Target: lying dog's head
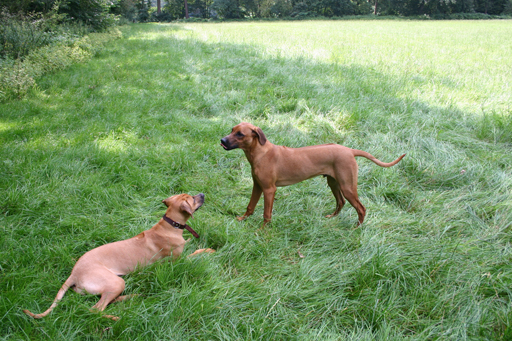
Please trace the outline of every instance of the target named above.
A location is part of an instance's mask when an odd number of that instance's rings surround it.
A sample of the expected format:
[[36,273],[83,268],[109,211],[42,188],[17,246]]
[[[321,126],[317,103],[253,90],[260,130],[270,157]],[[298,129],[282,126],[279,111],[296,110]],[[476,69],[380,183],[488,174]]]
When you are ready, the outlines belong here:
[[169,218],[179,222],[185,222],[192,217],[194,212],[196,211],[203,205],[205,196],[202,192],[194,196],[191,196],[187,194],[180,194],[172,196],[162,201],[167,207],[166,214]]
[[249,123],[243,122],[233,127],[231,133],[225,137],[221,139],[221,146],[226,150],[230,150],[234,149],[239,148],[246,150],[252,146],[256,140],[260,145],[264,145],[267,141],[266,137],[261,129]]

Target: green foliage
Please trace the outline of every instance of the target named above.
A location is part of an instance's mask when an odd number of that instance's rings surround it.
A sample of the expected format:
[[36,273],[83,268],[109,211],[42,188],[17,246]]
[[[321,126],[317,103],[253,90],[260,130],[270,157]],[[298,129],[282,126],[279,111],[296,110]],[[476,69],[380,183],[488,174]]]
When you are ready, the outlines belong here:
[[110,13],[111,1],[107,0],[65,0],[60,3],[60,12],[66,14],[69,19],[79,21],[91,27],[96,31],[103,31],[110,27],[115,25],[116,21],[116,17]]
[[120,0],[116,2],[115,1],[112,7],[110,9],[111,13],[122,17],[126,19],[131,22],[136,20],[137,16],[137,8],[138,0]]
[[137,0],[135,7],[137,8],[137,21],[142,22],[147,22],[150,17],[150,11],[151,5],[150,0]]
[[29,18],[17,19],[4,12],[0,16],[0,20],[2,23],[0,25],[0,57],[14,59],[23,57],[29,53],[32,50],[51,43],[52,39],[50,33],[41,28],[37,19],[33,18]]
[[21,14],[25,16],[41,15],[46,16],[51,15],[55,17],[58,16],[61,21],[64,19],[76,24],[79,22],[88,26],[97,31],[101,31],[116,24],[118,19],[113,13],[119,7],[123,7],[117,3],[121,1],[125,3],[130,1],[128,0],[30,0],[25,0],[13,2],[9,0],[0,0],[0,9],[4,10],[8,13],[12,13]]
[[214,2],[214,0],[189,0],[188,3],[189,17],[194,18],[202,18],[207,19],[211,17],[216,15],[212,8],[212,6]]
[[174,20],[186,17],[185,16],[185,12],[184,1],[178,0],[168,0],[164,6],[162,11],[168,15],[169,15],[170,19]]
[[512,0],[509,0],[505,2],[503,12],[502,14],[507,15],[512,15]]
[[5,10],[10,13],[21,13],[25,14],[34,13],[46,13],[52,10],[55,5],[56,1],[54,0],[0,0],[0,9]]
[[[439,19],[451,19],[454,13],[456,19],[465,18],[473,19],[486,18],[489,14],[493,19],[497,15],[507,15],[512,14],[511,0],[376,0],[369,1],[364,0],[188,0],[189,18],[216,19],[271,18],[305,19],[318,17],[329,18],[337,18],[357,15],[362,16],[370,15],[375,13],[381,16],[396,16],[417,17]],[[162,22],[176,20],[185,18],[185,12],[184,1],[174,0],[163,0],[162,12],[158,14],[152,10],[151,0],[26,0],[15,2],[8,0],[0,0],[0,8],[5,8],[10,13],[47,13],[57,6],[61,15],[66,15],[68,20],[72,22],[80,22],[98,31],[119,23],[122,17],[123,23],[132,22]],[[474,12],[484,14],[471,16]]]
[[36,13],[24,14],[21,12],[15,15],[11,14],[4,9],[0,14],[0,57],[16,59],[21,58],[27,54],[33,49],[59,41],[75,35],[81,31],[74,28],[80,25],[66,25],[62,26],[64,15],[58,13],[58,5],[55,5],[52,10],[45,13]]
[[270,9],[270,13],[274,16],[279,17],[286,17],[290,16],[293,10],[293,6],[292,1],[286,0],[278,0],[274,1]]
[[506,5],[508,1],[506,0],[474,0],[475,2],[475,11],[481,13],[492,15],[499,15],[503,13],[505,9]]
[[239,5],[239,0],[215,0],[211,8],[216,11],[219,17],[223,19],[239,19],[244,17],[245,13],[244,9]]
[[102,33],[92,33],[79,39],[72,41],[67,41],[57,44],[44,46],[40,48],[33,49],[22,59],[13,60],[11,59],[0,60],[0,101],[14,97],[22,97],[32,88],[36,85],[36,80],[46,74],[67,68],[71,65],[89,60],[95,54],[102,49],[106,43],[113,39],[120,37],[120,30],[113,29],[108,32]]

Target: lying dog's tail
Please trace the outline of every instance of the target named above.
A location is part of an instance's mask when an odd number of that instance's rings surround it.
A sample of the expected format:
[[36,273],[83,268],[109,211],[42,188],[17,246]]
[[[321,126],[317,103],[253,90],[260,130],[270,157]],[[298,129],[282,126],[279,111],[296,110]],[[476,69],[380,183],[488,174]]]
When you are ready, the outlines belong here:
[[66,292],[70,287],[74,285],[74,281],[71,275],[65,282],[60,289],[57,294],[51,306],[44,312],[39,314],[35,314],[26,309],[22,311],[32,317],[38,319],[44,317],[50,313],[55,307],[62,298]]
[[370,160],[376,164],[382,167],[389,167],[393,166],[399,162],[406,154],[401,155],[401,156],[394,161],[387,163],[385,163],[375,158],[375,157],[368,153],[364,151],[355,149],[352,149],[352,151],[353,155],[357,157],[357,156],[364,157]]

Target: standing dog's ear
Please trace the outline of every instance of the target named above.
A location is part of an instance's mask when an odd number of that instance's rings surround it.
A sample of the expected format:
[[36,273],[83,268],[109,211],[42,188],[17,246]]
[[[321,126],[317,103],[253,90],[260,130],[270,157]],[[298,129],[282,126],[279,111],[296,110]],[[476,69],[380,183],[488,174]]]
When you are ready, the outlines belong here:
[[193,218],[193,214],[194,212],[192,208],[188,202],[187,201],[183,201],[180,206],[180,210],[181,210],[187,213]]
[[262,128],[257,127],[255,130],[251,130],[258,136],[258,140],[261,145],[263,145],[265,144],[267,140],[266,137],[261,129]]
[[170,197],[168,198],[163,200],[162,199],[162,203],[164,203],[168,208],[170,203],[170,202],[169,198],[170,199]]

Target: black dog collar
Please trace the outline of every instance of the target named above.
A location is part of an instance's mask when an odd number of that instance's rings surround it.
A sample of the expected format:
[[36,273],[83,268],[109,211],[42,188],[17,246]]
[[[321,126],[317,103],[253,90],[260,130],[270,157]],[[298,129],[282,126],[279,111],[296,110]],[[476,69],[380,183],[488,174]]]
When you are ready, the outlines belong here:
[[164,214],[163,216],[163,220],[165,221],[175,228],[180,229],[185,229],[191,233],[195,238],[199,238],[199,236],[196,231],[195,231],[189,226],[185,224],[181,224],[169,218]]

